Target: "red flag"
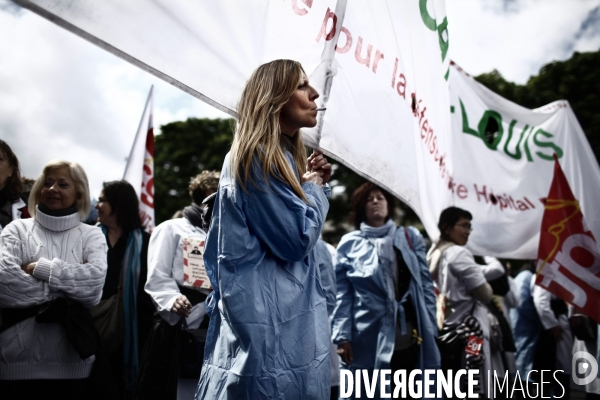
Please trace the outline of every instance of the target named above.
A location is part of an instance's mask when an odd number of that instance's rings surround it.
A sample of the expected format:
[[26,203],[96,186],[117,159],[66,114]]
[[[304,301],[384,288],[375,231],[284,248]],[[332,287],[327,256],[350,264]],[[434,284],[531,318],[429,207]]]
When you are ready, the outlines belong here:
[[555,156],[554,176],[546,203],[542,224],[538,254],[536,283],[562,299],[574,305],[577,309],[600,323],[600,254],[596,240],[585,222],[579,203],[574,196],[558,161]]
[[140,201],[139,206],[141,220],[147,232],[151,233],[155,226],[154,201],[154,168],[153,157],[154,149],[153,120],[152,116],[153,110],[153,87],[151,87],[134,142],[128,160],[123,179],[129,182],[134,187]]

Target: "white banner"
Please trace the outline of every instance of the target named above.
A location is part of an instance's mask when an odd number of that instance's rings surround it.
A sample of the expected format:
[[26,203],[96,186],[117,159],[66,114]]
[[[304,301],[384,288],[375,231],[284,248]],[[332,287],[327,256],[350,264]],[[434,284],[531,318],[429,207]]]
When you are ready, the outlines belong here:
[[553,153],[557,155],[574,194],[581,204],[583,215],[595,237],[600,237],[600,169],[587,140],[568,102],[557,101],[535,110],[529,110],[505,99],[489,90],[456,66],[452,66],[450,76],[452,135],[451,145],[454,156],[453,204],[473,212],[473,230],[467,246],[476,254],[521,259],[534,259],[537,255],[544,204],[540,201],[548,195],[554,171]]
[[450,124],[447,76],[449,66],[447,22],[443,0],[368,1],[324,0],[239,0],[199,1],[172,0],[165,2],[142,0],[78,0],[14,0],[19,4],[195,96],[233,115],[236,103],[249,76],[260,64],[279,58],[289,58],[301,61],[314,86],[323,94],[317,102],[328,107],[316,129],[306,132],[307,141],[315,147],[319,142],[326,153],[382,185],[411,206],[421,218],[428,232],[435,235],[438,214],[452,199],[448,187],[452,171],[449,143]]
[[138,196],[140,215],[141,219],[146,231],[151,233],[155,226],[154,197],[154,162],[153,158],[154,152],[153,117],[153,88],[151,87],[138,129],[127,162],[123,178],[133,186]]
[[[320,143],[322,148],[359,173],[380,184],[412,207],[419,216],[428,232],[436,232],[437,219],[444,205],[451,201],[450,192],[445,189],[452,170],[449,160],[449,116],[448,87],[445,76],[449,66],[445,11],[443,1],[414,1],[364,2],[349,2],[339,36],[333,68],[336,72],[328,101]],[[322,43],[327,38],[318,34],[317,40]],[[317,136],[312,130],[309,134],[313,140]]]

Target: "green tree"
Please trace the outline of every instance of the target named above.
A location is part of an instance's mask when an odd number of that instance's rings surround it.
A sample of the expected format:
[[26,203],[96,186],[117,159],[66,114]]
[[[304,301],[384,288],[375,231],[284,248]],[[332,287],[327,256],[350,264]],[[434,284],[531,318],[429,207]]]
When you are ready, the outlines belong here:
[[190,204],[188,190],[189,180],[205,169],[221,171],[224,158],[228,151],[233,137],[233,119],[201,119],[191,118],[186,121],[174,122],[161,126],[161,134],[155,137],[155,156],[154,160],[155,172],[155,207],[157,224],[171,218],[174,212]]

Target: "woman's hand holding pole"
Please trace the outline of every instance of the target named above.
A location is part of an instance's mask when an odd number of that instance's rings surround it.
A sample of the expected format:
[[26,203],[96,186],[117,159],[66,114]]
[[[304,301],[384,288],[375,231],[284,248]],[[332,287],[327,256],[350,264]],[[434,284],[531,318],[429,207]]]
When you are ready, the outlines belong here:
[[322,150],[316,148],[309,157],[307,161],[307,166],[308,172],[314,172],[318,173],[322,180],[322,184],[328,183],[332,172],[332,166],[328,161],[323,155]]

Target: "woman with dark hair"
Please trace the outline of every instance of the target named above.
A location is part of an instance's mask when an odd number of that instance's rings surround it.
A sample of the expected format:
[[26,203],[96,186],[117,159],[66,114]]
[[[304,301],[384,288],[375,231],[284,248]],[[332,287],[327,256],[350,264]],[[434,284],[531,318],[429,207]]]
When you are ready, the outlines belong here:
[[[424,243],[421,234],[413,227],[397,227],[393,221],[394,197],[386,191],[371,182],[366,182],[353,192],[351,218],[357,230],[342,237],[336,253],[337,299],[333,317],[333,339],[343,363],[342,368],[353,371],[391,369],[393,373],[398,370],[429,369],[440,368],[440,358],[435,341],[437,334],[435,319],[435,300],[432,281],[426,264]],[[379,387],[375,393],[379,397]]]
[[26,202],[21,198],[23,189],[20,173],[19,163],[18,159],[8,144],[0,139],[0,231],[13,220],[30,217]]
[[206,243],[204,258],[207,273],[214,289],[207,301],[207,310],[210,320],[200,381],[196,394],[196,399],[324,399],[330,396],[329,334],[326,299],[321,283],[315,246],[326,218],[330,188],[325,185],[331,174],[331,164],[317,151],[307,159],[300,128],[316,126],[318,92],[310,84],[300,63],[290,60],[275,60],[256,69],[246,85],[237,108],[238,120],[231,150],[225,159]]
[[[440,214],[438,226],[440,233],[440,239],[430,250],[427,256],[430,271],[439,293],[437,302],[444,305],[443,312],[438,312],[438,326],[448,329],[454,329],[461,325],[461,331],[465,327],[477,337],[483,340],[480,354],[468,354],[466,357],[467,369],[480,368],[481,385],[479,390],[487,390],[487,373],[491,368],[489,340],[490,340],[487,303],[492,300],[493,291],[487,281],[496,279],[504,275],[504,268],[498,260],[492,257],[483,257],[487,265],[480,265],[475,262],[473,255],[465,246],[472,230],[472,213],[456,207],[449,207]],[[487,393],[488,398],[493,398],[492,393]]]
[[113,181],[103,183],[103,189],[95,206],[98,211],[98,219],[108,245],[107,261],[108,269],[101,302],[92,311],[100,336],[102,346],[108,357],[118,387],[123,395],[128,395],[134,391],[139,368],[139,354],[149,331],[153,313],[152,300],[144,290],[147,274],[147,254],[150,235],[144,231],[139,214],[139,201],[134,189],[127,181]]

